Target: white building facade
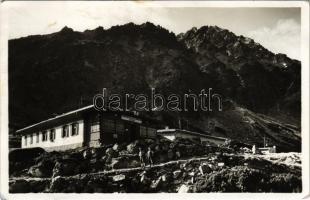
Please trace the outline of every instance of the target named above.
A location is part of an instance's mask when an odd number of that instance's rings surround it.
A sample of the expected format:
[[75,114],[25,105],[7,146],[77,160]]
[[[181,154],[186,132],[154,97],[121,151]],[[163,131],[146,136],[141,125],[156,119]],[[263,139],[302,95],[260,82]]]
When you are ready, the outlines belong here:
[[156,131],[159,125],[150,119],[128,112],[116,112],[108,111],[102,112],[95,110],[92,105],[66,113],[57,116],[26,127],[17,131],[21,136],[21,148],[31,148],[38,147],[43,148],[47,151],[61,151],[85,146],[89,146],[93,147],[102,145],[103,144],[110,144],[128,142],[133,141],[141,137],[144,138],[148,137],[149,138],[156,137]]
[[28,148],[39,147],[47,149],[59,150],[63,150],[72,148],[83,147],[84,121],[82,120],[78,120],[58,126],[47,129],[40,131],[35,132],[31,134],[27,134],[22,136],[21,147],[24,148]]

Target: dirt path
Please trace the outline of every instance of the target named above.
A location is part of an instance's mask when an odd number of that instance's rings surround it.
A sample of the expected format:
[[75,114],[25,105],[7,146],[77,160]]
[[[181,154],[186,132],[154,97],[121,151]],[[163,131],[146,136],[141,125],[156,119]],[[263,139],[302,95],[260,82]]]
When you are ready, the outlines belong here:
[[[143,168],[142,167],[130,168],[114,169],[106,171],[102,171],[91,173],[86,173],[78,174],[70,176],[65,176],[68,177],[73,177],[87,175],[101,176],[106,175],[112,175],[116,174],[142,171],[147,169],[154,168],[160,168],[162,167],[171,165],[184,163],[192,161],[205,161],[209,159],[209,157],[208,156],[204,156],[202,157],[198,157],[194,158],[186,159],[175,160],[163,163],[154,164],[153,166],[147,166]],[[53,179],[51,177],[49,178],[28,177],[27,177],[14,177],[10,178],[10,181],[21,180],[32,181],[49,180]]]

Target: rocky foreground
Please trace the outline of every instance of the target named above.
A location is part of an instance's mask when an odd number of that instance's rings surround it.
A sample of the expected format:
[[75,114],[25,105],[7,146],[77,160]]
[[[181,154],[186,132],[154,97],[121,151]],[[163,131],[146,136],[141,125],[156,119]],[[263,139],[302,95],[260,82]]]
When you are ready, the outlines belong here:
[[[45,35],[34,35],[9,41],[9,78],[9,123],[12,129],[18,129],[69,111],[93,104],[93,97],[97,94],[101,94],[104,87],[112,94],[118,94],[123,97],[127,94],[144,94],[149,96],[152,88],[165,97],[174,94],[182,96],[189,93],[198,94],[203,89],[212,88],[212,92],[219,94],[223,99],[223,108],[222,112],[217,112],[217,102],[212,102],[212,112],[191,112],[192,105],[188,105],[189,110],[176,113],[175,111],[139,112],[147,117],[161,121],[163,126],[178,127],[180,118],[198,132],[213,132],[210,128],[210,123],[214,125],[216,136],[237,140],[246,143],[263,145],[263,138],[267,139],[270,146],[276,145],[279,151],[301,151],[301,63],[282,54],[274,54],[252,39],[236,35],[230,31],[216,26],[202,26],[177,35],[162,27],[147,22],[139,25],[132,23],[112,27],[108,29],[101,27],[81,32],[65,27],[61,31]],[[147,98],[147,105],[151,105],[151,98]]]
[[[264,155],[252,155],[249,149],[231,143],[220,147],[210,146],[203,146],[194,141],[182,140],[171,142],[164,139],[146,139],[127,144],[118,144],[94,148],[82,148],[64,152],[47,152],[39,148],[24,150],[17,150],[11,151],[9,156],[10,162],[10,176],[9,189],[11,193],[45,192],[64,193],[102,193],[125,192],[143,193],[168,192],[301,192],[302,188],[301,177],[301,166],[300,153],[287,153]],[[138,152],[140,146],[143,150],[150,146],[154,151],[154,166],[140,167]]]

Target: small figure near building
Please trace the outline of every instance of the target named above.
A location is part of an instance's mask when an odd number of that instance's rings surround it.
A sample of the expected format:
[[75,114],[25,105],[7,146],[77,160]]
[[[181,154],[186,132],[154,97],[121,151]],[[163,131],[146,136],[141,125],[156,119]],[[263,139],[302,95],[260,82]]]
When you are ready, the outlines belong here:
[[148,147],[147,156],[146,154],[147,158],[147,161],[150,166],[150,168],[153,164],[153,152],[150,147]]
[[143,152],[141,148],[139,148],[139,156],[141,167],[144,168],[145,167],[144,156]]
[[181,157],[180,150],[178,148],[176,151],[176,159],[180,159]]
[[256,154],[257,152],[256,145],[253,145],[252,150],[252,154]]

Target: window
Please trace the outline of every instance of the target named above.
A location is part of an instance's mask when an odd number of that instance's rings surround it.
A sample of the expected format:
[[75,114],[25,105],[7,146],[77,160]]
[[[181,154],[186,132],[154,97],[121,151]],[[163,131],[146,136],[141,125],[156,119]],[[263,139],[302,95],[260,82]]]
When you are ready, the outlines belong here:
[[55,135],[56,137],[55,133],[55,129],[51,129],[50,132],[50,141],[54,142],[53,141],[55,140]]
[[36,133],[36,143],[39,143],[39,133]]
[[30,138],[30,144],[33,144],[33,135],[31,133]]
[[147,137],[147,128],[143,126],[140,126],[140,136],[143,137]]
[[68,125],[64,125],[62,129],[62,137],[69,137],[69,126]]
[[39,143],[39,139],[40,135],[39,133],[36,133],[36,143]]
[[152,128],[147,128],[147,137],[151,138],[155,138],[156,136],[156,129]]
[[101,132],[100,131],[100,129],[99,116],[94,116],[93,118],[92,116],[91,123],[91,127],[90,129],[91,133]]
[[27,136],[28,135],[24,136],[24,143],[26,147],[27,145]]
[[72,126],[72,131],[71,135],[74,136],[74,135],[78,135],[78,130],[79,132],[78,127],[78,123],[73,123]]
[[124,123],[121,121],[116,121],[115,128],[116,133],[115,131],[116,135],[117,133],[116,137],[117,136],[116,138],[124,138],[124,128],[125,130]]
[[99,132],[100,131],[100,127],[99,123],[95,124],[92,124],[91,127],[91,131],[92,133]]
[[106,119],[104,120],[103,121],[103,126],[105,131],[109,133],[115,133],[116,129],[115,125],[115,121],[114,120]]
[[47,131],[43,131],[42,136],[42,141],[47,141]]

